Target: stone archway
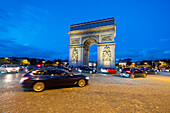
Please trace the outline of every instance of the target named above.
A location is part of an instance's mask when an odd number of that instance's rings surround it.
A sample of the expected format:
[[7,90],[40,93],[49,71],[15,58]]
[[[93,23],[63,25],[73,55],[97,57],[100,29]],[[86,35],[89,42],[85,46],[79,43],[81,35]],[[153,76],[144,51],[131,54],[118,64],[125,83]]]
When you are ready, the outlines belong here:
[[116,24],[114,24],[114,18],[108,18],[110,19],[106,19],[89,22],[71,25],[70,27],[70,31],[68,32],[70,35],[70,43],[69,60],[69,64],[75,66],[73,67],[84,66],[88,66],[89,58],[89,47],[94,44],[97,44],[97,54],[98,52],[97,60],[98,68],[107,67],[115,67],[115,47],[114,38],[116,35]]
[[83,64],[84,66],[88,66],[89,60],[89,49],[91,45],[96,44],[97,44],[97,41],[93,38],[89,38],[85,40],[83,44],[84,45],[83,49],[84,47],[84,55]]

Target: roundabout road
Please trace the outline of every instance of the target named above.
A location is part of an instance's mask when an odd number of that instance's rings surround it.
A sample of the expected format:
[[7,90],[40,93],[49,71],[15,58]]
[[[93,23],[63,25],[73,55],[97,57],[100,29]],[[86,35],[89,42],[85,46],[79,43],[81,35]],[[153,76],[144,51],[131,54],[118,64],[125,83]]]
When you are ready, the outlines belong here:
[[31,90],[24,90],[20,86],[19,82],[20,78],[24,73],[18,72],[20,73],[0,74],[0,113],[8,112],[13,113],[25,112],[30,113],[36,112],[55,113],[76,112],[87,113],[91,112],[95,113],[99,113],[104,112],[102,113],[112,112],[110,113],[119,112],[143,112],[147,113],[151,112],[166,113],[170,112],[170,76],[162,73],[157,75],[148,75],[147,78],[137,78],[133,79],[120,77],[120,75],[116,74],[82,74],[89,76],[90,80],[88,85],[82,88],[78,87],[66,87],[62,88],[48,89],[42,92],[35,92]]

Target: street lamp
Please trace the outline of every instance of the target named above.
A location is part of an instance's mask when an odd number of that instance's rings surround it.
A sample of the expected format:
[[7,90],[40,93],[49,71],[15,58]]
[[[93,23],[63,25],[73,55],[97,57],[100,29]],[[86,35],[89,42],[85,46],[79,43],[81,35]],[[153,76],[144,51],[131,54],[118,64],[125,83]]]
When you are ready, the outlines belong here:
[[56,63],[58,67],[59,62],[57,61]]
[[42,66],[44,66],[45,62],[46,61],[42,61]]

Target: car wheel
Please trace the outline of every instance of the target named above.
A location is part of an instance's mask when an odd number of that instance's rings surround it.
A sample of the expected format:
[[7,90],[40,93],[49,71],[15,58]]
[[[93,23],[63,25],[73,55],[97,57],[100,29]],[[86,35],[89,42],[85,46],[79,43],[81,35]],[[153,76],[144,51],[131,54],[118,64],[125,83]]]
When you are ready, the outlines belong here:
[[155,72],[155,75],[159,74],[157,73],[159,72]]
[[37,92],[43,91],[45,88],[45,84],[42,82],[36,82],[33,87],[33,90]]
[[78,82],[78,86],[80,87],[84,87],[86,85],[86,81],[84,79],[80,79]]
[[90,74],[94,73],[92,72],[94,71],[90,71]]
[[147,78],[145,77],[147,76],[145,72],[143,75],[143,78]]
[[133,74],[128,75],[130,76],[130,78],[134,79],[135,77],[135,75]]

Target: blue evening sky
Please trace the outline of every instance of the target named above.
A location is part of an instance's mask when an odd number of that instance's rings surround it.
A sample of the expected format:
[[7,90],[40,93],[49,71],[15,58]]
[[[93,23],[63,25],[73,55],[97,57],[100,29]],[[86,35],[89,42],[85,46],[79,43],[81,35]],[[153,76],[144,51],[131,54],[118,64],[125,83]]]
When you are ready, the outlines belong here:
[[[8,57],[12,56],[25,57],[33,57],[49,59],[68,59],[69,53],[69,35],[68,33],[70,25],[79,23],[114,17],[117,25],[117,34],[115,38],[116,48],[116,59],[128,58],[132,58],[134,60],[151,59],[155,59],[170,58],[170,0],[101,0],[83,0],[85,1],[77,0],[0,0],[0,57]],[[97,48],[95,45],[90,48],[90,60],[96,60]]]

